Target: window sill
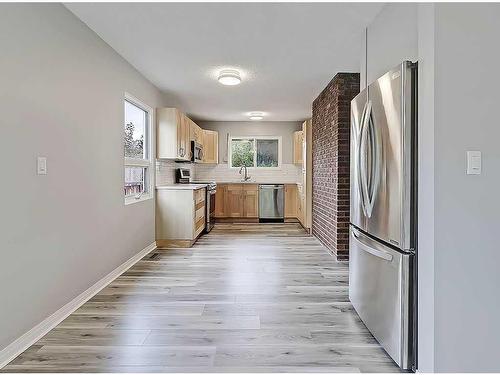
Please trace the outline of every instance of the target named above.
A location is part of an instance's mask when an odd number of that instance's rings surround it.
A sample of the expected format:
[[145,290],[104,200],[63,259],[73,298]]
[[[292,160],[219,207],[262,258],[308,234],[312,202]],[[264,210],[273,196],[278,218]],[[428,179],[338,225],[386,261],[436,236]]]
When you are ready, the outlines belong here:
[[[247,170],[252,171],[256,171],[254,170],[260,171],[271,170],[281,170],[283,166],[279,165],[276,167],[247,167]],[[235,167],[229,166],[229,169],[236,170],[238,170],[242,167]]]
[[134,197],[136,196],[126,197],[124,201],[125,205],[129,205],[149,200],[153,198],[152,194],[145,194],[147,195],[143,195],[138,199]]

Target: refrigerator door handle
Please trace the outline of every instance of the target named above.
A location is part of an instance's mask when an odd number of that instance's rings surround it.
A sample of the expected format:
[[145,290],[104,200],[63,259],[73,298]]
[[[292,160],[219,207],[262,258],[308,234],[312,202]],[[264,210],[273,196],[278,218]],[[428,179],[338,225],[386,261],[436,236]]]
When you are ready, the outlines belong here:
[[381,140],[379,132],[373,121],[372,112],[372,102],[368,100],[366,114],[366,126],[367,130],[370,134],[370,140],[371,162],[370,169],[371,173],[370,186],[366,186],[366,192],[368,200],[367,209],[368,217],[371,217],[376,197],[378,192],[378,188],[380,180],[381,147]]
[[369,253],[377,257],[385,260],[389,262],[391,262],[393,258],[393,255],[386,251],[378,249],[376,249],[366,244],[361,240],[359,236],[359,232],[353,228],[352,231],[352,235],[353,239],[357,242],[360,248]]
[[365,216],[369,218],[371,215],[371,210],[369,207],[370,200],[369,193],[367,177],[367,168],[368,170],[367,162],[366,137],[366,133],[368,129],[371,112],[371,102],[367,101],[364,108],[359,137],[358,142],[358,177],[361,200],[362,205]]

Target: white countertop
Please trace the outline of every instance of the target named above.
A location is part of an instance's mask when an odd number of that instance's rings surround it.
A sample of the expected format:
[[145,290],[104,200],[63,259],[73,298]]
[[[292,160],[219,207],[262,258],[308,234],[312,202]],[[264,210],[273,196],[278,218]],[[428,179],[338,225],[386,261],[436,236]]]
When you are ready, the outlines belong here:
[[205,184],[172,184],[170,185],[166,185],[156,186],[157,191],[158,190],[197,190],[203,188],[205,188],[209,185]]
[[272,185],[290,185],[301,184],[297,182],[274,182],[254,181],[245,181],[247,182],[239,181],[218,181],[215,183],[220,184],[253,184]]

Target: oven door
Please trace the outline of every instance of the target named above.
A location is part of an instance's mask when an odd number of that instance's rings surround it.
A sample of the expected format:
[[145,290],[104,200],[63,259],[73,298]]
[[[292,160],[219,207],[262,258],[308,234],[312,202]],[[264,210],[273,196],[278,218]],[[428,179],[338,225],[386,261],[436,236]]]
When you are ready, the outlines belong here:
[[207,200],[206,211],[207,209],[206,216],[206,227],[205,229],[207,233],[210,232],[213,227],[215,223],[215,208],[216,190],[207,190],[207,197],[206,202]]

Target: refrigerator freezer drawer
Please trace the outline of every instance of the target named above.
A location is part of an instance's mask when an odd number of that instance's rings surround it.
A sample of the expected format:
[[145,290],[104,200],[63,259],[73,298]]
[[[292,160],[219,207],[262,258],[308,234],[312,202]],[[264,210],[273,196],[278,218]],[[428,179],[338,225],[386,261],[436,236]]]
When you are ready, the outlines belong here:
[[410,369],[412,364],[411,352],[412,348],[410,307],[410,290],[411,283],[410,274],[413,258],[412,254],[398,252],[367,236],[351,225],[350,235],[349,297],[356,311],[369,330],[386,351],[401,368]]

